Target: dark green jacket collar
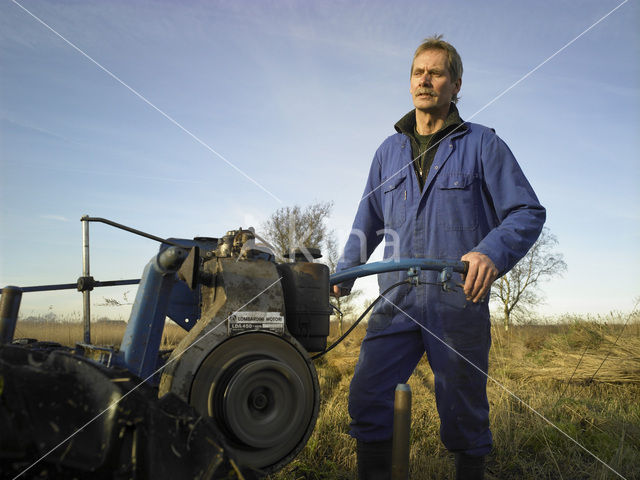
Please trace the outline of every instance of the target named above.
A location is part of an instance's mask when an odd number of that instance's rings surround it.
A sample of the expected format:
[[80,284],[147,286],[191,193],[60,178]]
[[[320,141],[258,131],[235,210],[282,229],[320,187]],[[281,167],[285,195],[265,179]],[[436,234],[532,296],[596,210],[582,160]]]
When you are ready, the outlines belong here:
[[[414,109],[402,117],[394,126],[395,130],[406,135],[410,138],[413,138],[415,126],[416,126],[415,113],[415,109]],[[457,131],[464,131],[467,127],[459,115],[457,108],[454,103],[451,103],[448,115],[441,130],[447,130],[453,126],[458,126]]]

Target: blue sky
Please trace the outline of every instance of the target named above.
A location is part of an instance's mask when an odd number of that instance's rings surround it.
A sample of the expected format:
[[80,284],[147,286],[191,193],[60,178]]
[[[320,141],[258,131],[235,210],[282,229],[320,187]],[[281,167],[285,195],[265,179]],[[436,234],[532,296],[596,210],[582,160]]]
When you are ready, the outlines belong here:
[[[102,216],[165,237],[217,236],[237,226],[258,226],[280,206],[334,200],[332,225],[342,242],[346,239],[374,151],[401,116],[412,108],[408,87],[410,59],[415,48],[424,37],[439,32],[459,50],[465,66],[459,107],[462,118],[490,126],[508,143],[548,211],[547,225],[558,238],[568,266],[567,274],[546,284],[547,303],[538,310],[545,315],[600,313],[630,310],[640,293],[640,161],[640,7],[635,0],[626,3],[494,102],[495,98],[621,3],[620,1],[479,2],[357,1],[172,2],[24,1],[23,6],[262,186],[255,185],[11,1],[0,3],[0,286],[73,282],[81,273],[81,215]],[[137,278],[158,244],[99,224],[91,225],[92,273],[97,279]],[[70,293],[24,294],[22,313],[81,311],[80,294]],[[93,298],[98,305],[104,296],[119,298],[126,289],[96,291]],[[374,295],[373,281],[361,281],[370,296]],[[96,305],[95,315],[112,313]]]

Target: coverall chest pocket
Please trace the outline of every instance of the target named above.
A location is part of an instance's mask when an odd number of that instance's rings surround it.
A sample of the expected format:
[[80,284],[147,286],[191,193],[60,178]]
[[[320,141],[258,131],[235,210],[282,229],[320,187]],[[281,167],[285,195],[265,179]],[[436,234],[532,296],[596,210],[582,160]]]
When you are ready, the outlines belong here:
[[389,179],[383,187],[383,198],[384,224],[386,228],[396,228],[400,226],[405,222],[406,216],[407,191],[406,188],[406,176]]
[[437,224],[447,230],[475,230],[478,226],[478,213],[479,205],[477,197],[479,193],[479,179],[475,175],[467,174],[451,174],[442,176],[436,186],[436,192],[438,196],[438,201],[436,206],[437,218]]

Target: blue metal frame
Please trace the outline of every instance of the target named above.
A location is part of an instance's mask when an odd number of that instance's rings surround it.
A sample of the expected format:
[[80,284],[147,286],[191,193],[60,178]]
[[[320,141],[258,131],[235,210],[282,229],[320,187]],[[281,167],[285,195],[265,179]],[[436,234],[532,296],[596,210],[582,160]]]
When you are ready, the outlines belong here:
[[[190,331],[200,316],[200,308],[201,290],[199,285],[192,291],[185,282],[176,282],[171,293],[167,314],[174,322],[187,331]],[[203,252],[215,250],[218,240],[214,238],[197,237],[196,239],[169,238],[168,240],[188,247],[198,246]],[[160,253],[170,247],[164,243],[160,248]]]
[[162,251],[150,260],[144,270],[118,356],[114,359],[116,363],[125,367],[134,374],[144,379],[149,378],[158,368],[158,355],[168,309],[171,291],[176,281],[176,273],[187,255],[187,250],[179,247],[171,247]]

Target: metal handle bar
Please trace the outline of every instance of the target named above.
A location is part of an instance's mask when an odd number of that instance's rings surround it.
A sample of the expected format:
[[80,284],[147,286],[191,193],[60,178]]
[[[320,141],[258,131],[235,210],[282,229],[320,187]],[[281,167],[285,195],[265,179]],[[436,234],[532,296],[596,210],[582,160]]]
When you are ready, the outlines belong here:
[[[18,288],[22,293],[47,291],[62,290],[75,290],[82,291],[79,287],[78,283],[56,284],[21,287],[10,287],[13,288]],[[91,288],[98,287],[133,285],[140,283],[140,279],[130,279],[124,280],[101,281],[93,280],[90,285]],[[0,294],[4,292],[4,288],[0,290]]]
[[454,272],[461,273],[466,273],[468,269],[468,262],[464,261],[460,261],[429,259],[410,259],[387,260],[356,266],[331,275],[330,278],[330,285],[335,285],[345,281],[375,274],[403,270],[408,270],[412,268],[419,268],[424,270],[441,271],[445,269],[450,269]]
[[91,217],[86,215],[80,218],[82,222],[98,222],[106,224],[129,232],[140,236],[154,240],[161,243],[167,244],[178,247],[183,248],[189,249],[189,246],[182,245],[177,243],[142,231],[101,217]]

